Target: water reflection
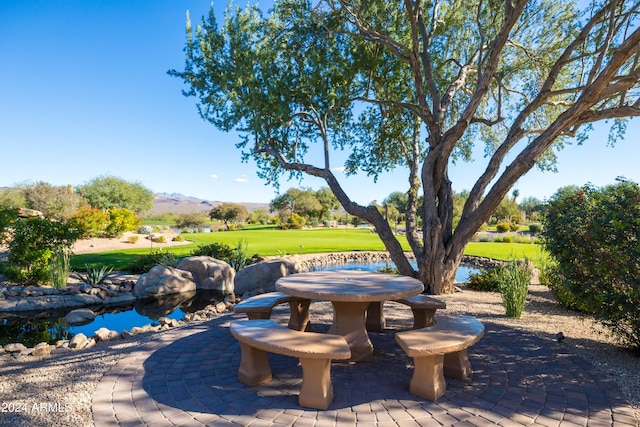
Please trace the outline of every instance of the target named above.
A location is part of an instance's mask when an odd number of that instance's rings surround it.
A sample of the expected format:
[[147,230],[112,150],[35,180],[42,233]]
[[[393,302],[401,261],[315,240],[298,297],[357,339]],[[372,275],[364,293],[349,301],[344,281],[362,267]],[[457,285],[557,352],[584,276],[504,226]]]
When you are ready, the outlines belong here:
[[70,327],[64,319],[44,320],[35,321],[27,319],[22,319],[19,321],[11,321],[8,319],[0,319],[0,344],[4,345],[17,342],[22,343],[28,347],[32,347],[41,342],[45,342],[54,343],[58,340],[70,338]]
[[9,343],[20,342],[30,347],[42,342],[53,344],[57,341],[63,339],[70,339],[74,334],[82,333],[88,336],[93,336],[97,330],[103,327],[120,332],[136,327],[141,327],[155,322],[161,317],[167,317],[178,320],[182,319],[186,313],[195,312],[223,300],[223,295],[218,291],[203,290],[165,296],[161,298],[153,298],[141,299],[130,303],[114,306],[93,306],[88,308],[96,313],[96,318],[88,324],[82,325],[70,326],[63,318],[75,308],[71,308],[34,312],[24,312],[0,313],[0,345],[5,345]]

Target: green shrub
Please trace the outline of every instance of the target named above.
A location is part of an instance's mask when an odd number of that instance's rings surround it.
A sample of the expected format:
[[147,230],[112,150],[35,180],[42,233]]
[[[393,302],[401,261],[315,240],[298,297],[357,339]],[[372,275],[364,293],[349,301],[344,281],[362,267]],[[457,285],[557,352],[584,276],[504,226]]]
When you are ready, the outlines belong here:
[[149,254],[138,256],[136,260],[127,267],[127,271],[128,271],[134,274],[140,274],[148,272],[153,267],[157,265],[176,267],[178,263],[178,258],[173,254],[169,252],[165,252],[161,251],[156,251]]
[[184,241],[183,237],[179,234],[175,236],[171,239],[173,240],[171,241],[180,242]]
[[513,232],[515,232],[519,230],[519,224],[515,222],[510,222],[509,225],[509,230]]
[[509,223],[505,222],[501,222],[496,225],[496,231],[499,233],[504,233],[510,230],[510,226]]
[[227,262],[231,266],[237,271],[249,264],[256,262],[259,257],[256,253],[251,257],[248,256],[248,241],[245,239],[239,241],[235,248],[233,248],[226,244],[217,242],[212,244],[199,246],[198,249],[192,251],[192,255],[197,256],[209,256],[213,258]]
[[153,241],[157,243],[166,243],[166,237],[163,235],[158,235],[153,237]]
[[233,255],[233,249],[229,245],[222,243],[217,242],[207,245],[201,245],[196,249],[192,250],[191,253],[194,256],[208,256],[217,259],[223,260],[231,258]]
[[128,235],[127,242],[133,244],[134,244],[139,240],[139,236],[137,235],[130,235],[129,237]]
[[588,312],[590,309],[580,298],[566,286],[565,279],[559,274],[557,265],[554,265],[546,270],[545,277],[546,285],[549,289],[551,293],[556,299],[561,306],[567,309],[584,312]]
[[570,187],[559,190],[548,203],[548,210],[543,223],[543,234],[547,251],[557,260],[558,280],[552,280],[553,291],[558,295],[571,295],[564,301],[593,315],[595,319],[610,329],[623,344],[640,350],[640,317],[637,312],[640,305],[640,225],[640,188],[638,184],[620,179],[617,184],[599,189],[587,184],[581,188]]
[[478,273],[474,273],[470,274],[469,279],[468,286],[474,290],[483,291],[498,291],[498,276],[500,267],[498,266],[492,269],[483,269]]
[[500,239],[501,242],[506,243],[514,243],[515,241],[515,236],[511,235],[505,235],[507,236],[502,236]]
[[507,317],[520,318],[526,303],[526,298],[528,293],[528,289],[531,279],[531,274],[528,266],[528,262],[526,259],[525,262],[512,261],[501,267],[498,271],[497,277],[498,283],[498,289],[501,294]]
[[542,229],[541,225],[536,223],[534,223],[529,225],[529,231],[534,234],[539,234]]
[[46,283],[50,280],[49,261],[52,254],[70,250],[82,232],[69,221],[55,221],[39,217],[30,217],[15,221],[12,236],[8,243],[9,254],[7,260],[11,267],[10,271],[14,278],[20,277],[25,281],[37,283]]

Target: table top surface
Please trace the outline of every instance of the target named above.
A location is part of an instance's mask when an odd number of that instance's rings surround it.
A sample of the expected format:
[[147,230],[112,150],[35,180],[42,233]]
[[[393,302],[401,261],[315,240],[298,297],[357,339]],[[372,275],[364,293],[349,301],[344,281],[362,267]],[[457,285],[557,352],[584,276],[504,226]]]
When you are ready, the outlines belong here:
[[421,293],[424,289],[423,284],[418,280],[404,275],[359,271],[355,270],[338,270],[334,271],[321,271],[295,274],[283,277],[277,280],[275,286],[277,290],[296,297],[331,301],[356,302],[368,302],[390,300],[404,298]]

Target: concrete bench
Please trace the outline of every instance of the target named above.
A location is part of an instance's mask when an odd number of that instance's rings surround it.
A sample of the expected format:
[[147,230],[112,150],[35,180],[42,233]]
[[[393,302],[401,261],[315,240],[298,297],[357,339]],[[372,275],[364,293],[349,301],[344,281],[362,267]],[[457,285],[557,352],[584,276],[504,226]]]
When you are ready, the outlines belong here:
[[[436,310],[441,309],[446,309],[446,302],[424,294],[419,294],[409,297],[393,301],[409,306],[411,308],[414,318],[413,329],[418,329],[433,325]],[[368,331],[382,331],[386,323],[383,312],[383,302],[372,302],[367,309],[367,314],[366,323]]]
[[344,337],[336,335],[310,332],[301,332],[284,327],[272,320],[255,320],[233,321],[230,326],[231,333],[239,342],[241,349],[241,359],[238,375],[239,380],[250,387],[272,380],[272,375],[268,359],[268,353],[275,353],[299,358],[303,373],[303,379],[298,402],[300,406],[308,407],[323,410],[327,408],[333,399],[333,387],[330,375],[331,360],[336,359],[342,360],[351,358],[350,349]]
[[471,316],[438,316],[434,325],[429,327],[396,333],[395,339],[408,356],[412,357],[414,362],[414,370],[410,385],[411,393],[430,400],[435,401],[445,393],[446,387],[445,375],[460,379],[466,378],[472,371],[467,352],[467,348],[479,341],[484,334],[484,327],[481,322]]
[[288,327],[295,330],[302,331],[306,329],[309,325],[309,310],[310,300],[294,297],[281,292],[271,292],[260,294],[245,300],[235,305],[234,310],[235,313],[245,313],[250,320],[265,319],[270,319],[273,308],[280,304],[288,303],[290,308],[290,317]]
[[413,312],[414,320],[413,329],[419,329],[434,325],[434,318],[436,310],[441,309],[446,309],[446,304],[445,302],[430,296],[423,294],[419,294],[407,298],[396,300],[394,301],[409,306]]

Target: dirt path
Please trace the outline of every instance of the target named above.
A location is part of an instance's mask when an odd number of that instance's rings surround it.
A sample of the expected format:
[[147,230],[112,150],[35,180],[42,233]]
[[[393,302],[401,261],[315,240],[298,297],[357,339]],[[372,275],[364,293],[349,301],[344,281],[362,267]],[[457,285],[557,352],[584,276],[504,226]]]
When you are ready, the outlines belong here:
[[[185,241],[178,242],[171,240],[178,234],[170,231],[165,231],[160,233],[154,233],[154,235],[164,235],[166,242],[164,243],[152,242],[147,235],[141,235],[134,232],[127,232],[122,236],[118,238],[95,238],[79,240],[73,245],[72,249],[75,254],[82,254],[108,251],[124,249],[141,248],[152,248],[157,249],[165,247],[189,244],[191,242]],[[138,236],[138,240],[132,244],[129,240],[129,236]]]

